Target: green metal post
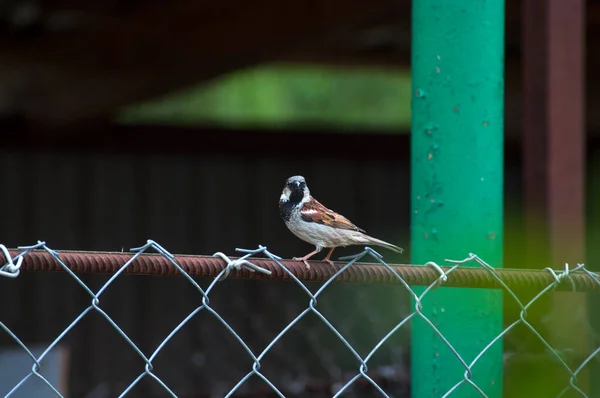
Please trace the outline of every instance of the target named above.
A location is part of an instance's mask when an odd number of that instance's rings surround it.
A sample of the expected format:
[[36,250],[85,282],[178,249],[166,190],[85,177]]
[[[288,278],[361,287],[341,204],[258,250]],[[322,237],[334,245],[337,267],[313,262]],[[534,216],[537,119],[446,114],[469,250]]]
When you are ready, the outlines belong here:
[[[495,267],[502,267],[503,237],[503,182],[504,0],[473,1],[467,0],[413,0],[412,47],[412,189],[411,208],[412,218],[411,241],[412,263],[417,264],[434,261],[441,265],[445,259],[463,259],[473,252]],[[468,365],[502,330],[502,291],[441,287],[428,293],[423,302],[423,313],[438,329]],[[438,335],[421,319],[415,318],[412,330],[412,398],[440,397],[463,379],[466,369]],[[502,341],[498,340],[473,366],[471,380],[489,397],[494,398],[502,396]],[[479,397],[477,390],[468,383],[462,383],[451,397]]]

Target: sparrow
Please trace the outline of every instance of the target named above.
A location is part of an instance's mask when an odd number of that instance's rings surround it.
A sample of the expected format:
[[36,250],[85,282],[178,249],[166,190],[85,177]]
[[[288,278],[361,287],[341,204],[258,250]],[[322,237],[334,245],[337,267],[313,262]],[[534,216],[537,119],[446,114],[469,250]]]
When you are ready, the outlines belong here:
[[288,177],[279,200],[279,207],[280,215],[288,229],[297,237],[315,246],[315,250],[302,257],[294,257],[293,260],[300,260],[310,269],[308,259],[319,252],[324,248],[330,249],[324,260],[331,265],[334,264],[330,259],[332,253],[335,248],[353,245],[374,245],[381,246],[399,253],[403,252],[402,248],[376,238],[367,235],[366,231],[356,226],[346,218],[332,210],[327,208],[311,196],[310,191],[303,176]]

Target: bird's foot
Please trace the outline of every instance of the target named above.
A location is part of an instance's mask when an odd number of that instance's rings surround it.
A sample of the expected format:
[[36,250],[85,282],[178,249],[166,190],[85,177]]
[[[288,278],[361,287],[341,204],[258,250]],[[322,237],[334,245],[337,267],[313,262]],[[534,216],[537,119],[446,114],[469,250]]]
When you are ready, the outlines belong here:
[[293,257],[293,260],[298,261],[302,261],[306,266],[307,270],[310,270],[310,265],[307,260],[303,257]]
[[328,263],[329,265],[333,267],[334,266],[334,262],[332,260],[328,259],[324,259],[324,261]]

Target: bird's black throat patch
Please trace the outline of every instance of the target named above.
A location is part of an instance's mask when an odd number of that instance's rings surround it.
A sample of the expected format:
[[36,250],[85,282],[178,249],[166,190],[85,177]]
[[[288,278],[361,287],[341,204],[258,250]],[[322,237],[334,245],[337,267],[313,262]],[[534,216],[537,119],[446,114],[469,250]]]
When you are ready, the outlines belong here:
[[286,222],[290,220],[292,213],[292,212],[294,208],[297,204],[295,204],[290,201],[280,201],[279,204],[279,209],[281,218]]
[[291,203],[294,205],[295,205],[299,204],[302,200],[304,196],[304,192],[302,190],[298,189],[294,189],[293,191],[292,189],[289,199],[289,203]]
[[297,207],[303,198],[304,194],[302,190],[292,190],[288,201],[280,201],[279,204],[280,215],[285,222],[289,221],[291,217],[293,211],[295,207]]

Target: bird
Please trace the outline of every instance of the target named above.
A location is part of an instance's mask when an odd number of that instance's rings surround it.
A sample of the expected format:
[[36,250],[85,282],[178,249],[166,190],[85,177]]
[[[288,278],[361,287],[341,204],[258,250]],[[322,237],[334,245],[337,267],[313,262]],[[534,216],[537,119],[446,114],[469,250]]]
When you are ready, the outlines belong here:
[[302,257],[296,257],[292,259],[302,261],[309,270],[310,266],[307,260],[325,248],[331,249],[323,260],[333,266],[333,262],[330,259],[332,253],[335,248],[353,245],[373,245],[380,246],[399,253],[403,252],[402,248],[379,239],[367,235],[366,231],[356,226],[345,217],[326,207],[312,197],[304,177],[299,175],[287,178],[279,202],[279,209],[280,215],[288,229],[298,238],[315,246],[315,250]]

